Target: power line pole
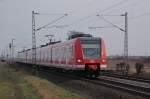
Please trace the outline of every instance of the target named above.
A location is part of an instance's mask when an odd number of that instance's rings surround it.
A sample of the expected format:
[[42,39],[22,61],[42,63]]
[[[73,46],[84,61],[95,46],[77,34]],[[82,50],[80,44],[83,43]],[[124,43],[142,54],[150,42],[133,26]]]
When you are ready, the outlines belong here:
[[64,15],[60,17],[55,20],[54,20],[47,24],[41,27],[36,29],[35,24],[35,15],[39,15],[41,13],[35,13],[33,10],[32,13],[32,58],[33,70],[34,68],[37,73],[37,70],[38,66],[36,66],[36,31],[38,31],[45,28],[50,25],[65,17],[66,16],[68,15],[66,14],[62,14]]
[[9,43],[9,60],[8,58],[9,62],[10,65],[11,61],[11,56],[12,58],[11,53],[11,49],[12,45],[13,44]]
[[12,44],[11,49],[12,53],[11,51],[12,55],[12,64],[14,60],[14,40],[16,39],[12,39]]
[[33,10],[32,12],[32,64],[36,65],[34,64],[36,64],[36,41],[35,28],[35,14],[36,14]]
[[36,31],[42,30],[41,29],[45,28],[50,25],[60,20],[66,16],[69,14],[62,14],[64,15],[56,19],[45,25],[41,27],[36,29],[35,26],[35,15],[41,14],[39,13],[35,13],[33,10],[32,12],[32,64],[35,65],[36,65],[36,33],[35,35]]
[[[112,23],[112,22],[109,21],[100,15],[97,15],[99,18],[103,19],[106,22],[112,25],[114,27],[118,28],[120,30],[124,32],[124,60],[125,60],[125,62],[128,60],[128,13],[126,11],[125,14],[119,15],[119,16],[124,16],[125,17],[125,29],[120,28],[120,27]],[[98,27],[98,28],[103,28],[103,27]],[[95,28],[95,27],[91,27],[91,28]],[[109,15],[110,17],[111,15]],[[115,16],[116,16],[116,15]],[[97,27],[96,28],[97,28]]]
[[125,12],[125,29],[124,42],[124,57],[127,62],[128,59],[128,14],[129,13]]

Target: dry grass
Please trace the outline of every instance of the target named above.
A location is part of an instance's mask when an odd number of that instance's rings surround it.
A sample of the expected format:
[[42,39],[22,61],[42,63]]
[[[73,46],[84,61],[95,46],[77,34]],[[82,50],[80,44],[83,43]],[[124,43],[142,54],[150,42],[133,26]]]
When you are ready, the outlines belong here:
[[[149,73],[150,75],[150,62],[145,62],[145,61],[141,59],[142,60],[138,59],[140,60],[128,60],[128,64],[130,65],[129,72],[129,74],[135,74],[136,72],[135,64],[138,63],[143,63],[144,65],[144,73]],[[124,61],[123,59],[109,59],[111,60],[107,60],[107,65],[108,65],[107,69],[110,70],[116,70],[116,64],[120,63]]]
[[42,79],[32,76],[27,76],[25,79],[29,82],[37,89],[40,96],[44,99],[86,99],[85,97],[81,96],[78,95],[74,93],[64,89],[64,88],[58,86],[53,83],[50,82],[44,79]]
[[40,78],[36,76],[33,76],[27,73],[21,69],[17,68],[15,65],[11,65],[11,66],[5,63],[0,63],[0,99],[88,99],[83,96],[81,96],[73,92],[70,92],[70,91],[63,88],[45,79]]
[[24,78],[24,74],[20,71],[16,71],[10,66],[5,63],[0,63],[0,99],[39,99],[37,93],[36,95],[36,90],[30,85],[32,84],[27,83]]
[[39,94],[43,99],[58,99],[58,98],[55,94],[54,96],[50,90],[47,90],[47,88],[45,88],[45,87],[41,82],[40,80],[34,77],[31,76],[24,78],[35,87]]

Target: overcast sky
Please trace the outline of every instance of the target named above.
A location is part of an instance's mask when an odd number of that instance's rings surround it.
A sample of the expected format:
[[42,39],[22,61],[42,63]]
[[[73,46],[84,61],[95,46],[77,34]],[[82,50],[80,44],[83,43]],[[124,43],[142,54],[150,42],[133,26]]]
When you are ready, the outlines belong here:
[[[1,11],[0,18],[0,53],[8,48],[8,45],[12,38],[15,39],[14,43],[16,47],[16,50],[20,50],[24,47],[31,48],[32,39],[31,37],[32,29],[31,31],[32,25],[32,11],[34,11],[42,14],[41,15],[36,15],[36,28],[40,27],[62,16],[61,14],[67,13],[69,15],[49,26],[49,27],[57,25],[70,25],[69,27],[61,28],[57,28],[53,27],[53,28],[42,29],[36,33],[37,39],[37,45],[48,43],[48,39],[44,35],[51,34],[55,35],[56,40],[65,40],[68,31],[73,30],[80,31],[92,34],[97,37],[101,37],[105,40],[107,49],[108,55],[117,55],[115,54],[122,55],[123,53],[124,33],[118,29],[114,27],[115,28],[108,28],[90,29],[87,27],[102,27],[107,26],[111,27],[111,24],[108,23],[101,19],[96,16],[98,13],[102,15],[116,15],[114,16],[102,16],[114,24],[124,29],[124,17],[116,16],[128,12],[129,22],[129,55],[150,55],[150,16],[150,0],[0,0],[0,13]],[[41,13],[58,13],[57,15],[52,14],[52,15],[43,14]],[[91,16],[87,18],[87,16]]]

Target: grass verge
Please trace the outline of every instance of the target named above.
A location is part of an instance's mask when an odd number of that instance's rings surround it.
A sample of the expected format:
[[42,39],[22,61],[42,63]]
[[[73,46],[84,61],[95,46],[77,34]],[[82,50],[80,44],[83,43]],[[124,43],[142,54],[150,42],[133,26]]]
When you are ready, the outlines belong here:
[[11,66],[10,66],[5,63],[0,63],[0,99],[39,99],[39,97],[34,87],[24,79],[25,75],[21,72],[11,68]]
[[58,86],[55,84],[44,79],[38,78],[39,77],[30,76],[26,76],[25,79],[29,82],[35,87],[39,94],[43,99],[88,99],[83,96],[81,96],[77,94],[67,90],[59,86]]
[[5,63],[0,63],[0,99],[87,99],[87,97],[83,96],[82,96],[71,91],[67,90],[64,88],[57,85],[56,84],[49,81],[45,79],[40,78],[36,76],[31,75],[27,73],[21,69],[20,69],[14,65],[15,66],[10,66]]

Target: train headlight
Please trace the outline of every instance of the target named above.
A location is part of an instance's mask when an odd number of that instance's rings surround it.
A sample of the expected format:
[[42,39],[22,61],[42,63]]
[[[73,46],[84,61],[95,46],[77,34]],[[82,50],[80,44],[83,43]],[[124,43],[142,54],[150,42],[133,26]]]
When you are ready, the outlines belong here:
[[76,61],[79,62],[79,63],[83,61],[79,59]]
[[106,62],[106,60],[104,59],[102,59],[102,62]]

